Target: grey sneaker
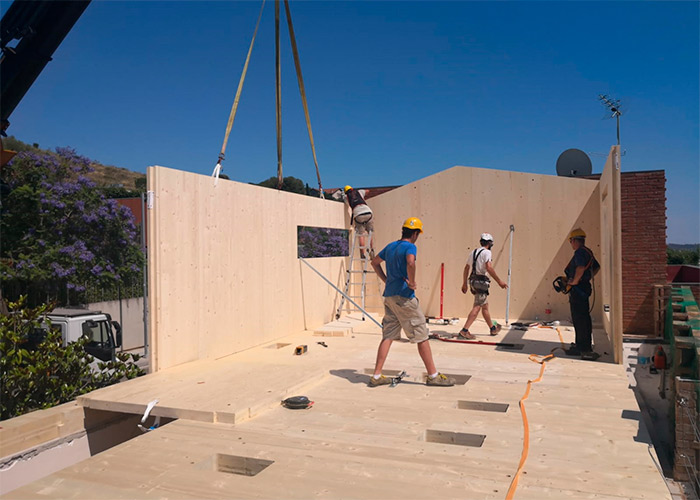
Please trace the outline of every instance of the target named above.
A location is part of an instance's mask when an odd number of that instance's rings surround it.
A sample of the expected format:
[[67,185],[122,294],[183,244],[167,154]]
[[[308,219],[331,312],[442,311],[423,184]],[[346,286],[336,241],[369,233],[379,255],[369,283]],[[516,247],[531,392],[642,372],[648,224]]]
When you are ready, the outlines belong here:
[[455,379],[448,377],[441,373],[439,373],[435,378],[431,378],[428,376],[426,381],[426,385],[431,386],[451,386],[455,385]]
[[370,375],[370,379],[367,386],[371,387],[375,387],[383,385],[387,385],[391,384],[392,380],[392,379],[383,375],[379,375],[381,376],[377,379]]

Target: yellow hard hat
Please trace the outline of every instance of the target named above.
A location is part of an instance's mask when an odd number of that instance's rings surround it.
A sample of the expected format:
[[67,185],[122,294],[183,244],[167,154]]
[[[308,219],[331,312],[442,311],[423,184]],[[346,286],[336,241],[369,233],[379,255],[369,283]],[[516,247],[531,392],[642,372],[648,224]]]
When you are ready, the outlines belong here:
[[586,239],[586,233],[581,228],[577,228],[573,230],[572,230],[569,236],[569,239],[578,238]]
[[402,226],[403,228],[414,229],[418,229],[421,234],[423,231],[423,224],[421,220],[415,217],[411,217],[407,219],[406,220]]
[[346,185],[344,188],[344,193],[346,193],[353,188],[349,185]]

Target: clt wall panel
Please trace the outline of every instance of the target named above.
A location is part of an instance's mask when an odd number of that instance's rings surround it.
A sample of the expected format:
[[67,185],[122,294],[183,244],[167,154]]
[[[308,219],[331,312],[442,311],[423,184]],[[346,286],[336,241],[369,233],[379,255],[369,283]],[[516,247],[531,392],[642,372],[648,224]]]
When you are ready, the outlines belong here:
[[[149,167],[148,183],[153,203],[148,212],[149,226],[149,295],[152,366],[158,370],[193,360],[221,357],[304,329],[316,327],[332,319],[336,300],[328,285],[297,259],[297,225],[346,228],[345,208],[339,203],[221,179],[216,186],[210,177],[159,167]],[[345,258],[312,259],[312,264],[323,274],[339,285]]]
[[621,363],[622,356],[623,313],[622,298],[622,244],[621,221],[621,188],[619,146],[613,146],[610,151],[600,181],[601,250],[600,255],[601,270],[597,278],[602,283],[601,300],[603,307],[603,325],[614,349],[614,360]]
[[[514,225],[509,321],[544,319],[546,308],[551,310],[550,319],[570,319],[568,298],[554,291],[551,283],[556,276],[561,275],[573,252],[567,238],[572,228],[581,227],[588,233],[587,245],[600,255],[601,228],[599,182],[595,180],[562,177],[458,166],[372,198],[368,202],[375,212],[375,245],[378,249],[399,238],[402,222],[412,215],[422,219],[425,231],[418,241],[418,296],[427,315],[439,316],[440,292],[440,264],[445,263],[444,317],[465,317],[472,306],[473,295],[461,293],[462,273],[468,254],[478,246],[481,232],[490,232],[494,237],[493,264],[498,275],[507,282],[510,246],[509,235],[510,225]],[[505,318],[506,292],[493,283],[489,300],[492,316],[500,321]],[[592,314],[595,324],[603,322],[601,301],[597,300]],[[598,294],[601,286],[597,282],[596,287]]]

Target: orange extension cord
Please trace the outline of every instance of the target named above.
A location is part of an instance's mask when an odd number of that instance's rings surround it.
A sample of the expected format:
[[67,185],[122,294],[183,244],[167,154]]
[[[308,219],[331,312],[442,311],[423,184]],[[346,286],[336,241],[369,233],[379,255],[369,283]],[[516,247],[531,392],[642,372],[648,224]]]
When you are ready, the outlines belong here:
[[528,380],[526,390],[522,398],[520,399],[519,404],[522,416],[524,432],[523,439],[523,448],[519,465],[517,470],[514,476],[506,496],[506,500],[512,500],[518,485],[518,481],[523,469],[529,453],[529,426],[525,408],[524,401],[528,398],[532,384],[541,381],[545,370],[545,363],[554,359],[554,351],[559,348],[564,349],[564,342],[559,328],[556,328],[562,346],[553,349],[549,355],[542,357],[538,355],[533,355],[527,356],[530,360],[541,365],[538,378],[534,380]]

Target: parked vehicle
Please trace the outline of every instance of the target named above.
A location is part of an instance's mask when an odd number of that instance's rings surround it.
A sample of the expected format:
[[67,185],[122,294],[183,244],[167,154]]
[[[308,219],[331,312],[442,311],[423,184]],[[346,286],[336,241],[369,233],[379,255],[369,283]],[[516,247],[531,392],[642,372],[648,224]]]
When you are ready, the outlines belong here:
[[53,328],[60,328],[64,345],[78,340],[85,334],[90,340],[85,349],[89,354],[102,361],[115,361],[116,349],[122,345],[122,331],[120,323],[112,320],[110,314],[85,309],[57,308],[46,316]]

